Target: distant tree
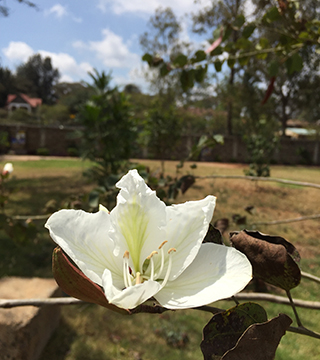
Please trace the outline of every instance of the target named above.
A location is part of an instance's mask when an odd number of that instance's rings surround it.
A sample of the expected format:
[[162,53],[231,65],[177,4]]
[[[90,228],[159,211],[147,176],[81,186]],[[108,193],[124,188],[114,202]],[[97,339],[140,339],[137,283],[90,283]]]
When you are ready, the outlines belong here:
[[6,106],[7,96],[10,94],[15,93],[15,78],[11,71],[7,68],[2,68],[0,65],[0,108]]
[[117,174],[121,170],[124,163],[130,158],[135,134],[131,113],[131,108],[126,96],[115,87],[110,87],[111,75],[102,71],[100,74],[97,70],[89,74],[94,82],[91,86],[93,94],[87,103],[83,105],[77,117],[78,123],[83,126],[82,137],[82,142],[83,156],[93,161],[97,164],[95,173],[98,181],[104,179],[111,174]]
[[83,106],[93,94],[92,88],[86,84],[82,82],[68,83],[64,82],[62,83],[58,83],[53,87],[59,104],[67,107],[70,114],[74,115],[77,114],[81,106]]
[[128,94],[132,94],[134,93],[138,94],[142,92],[141,91],[139,87],[137,85],[133,84],[127,84],[124,88],[124,90],[123,91]]
[[[10,8],[7,5],[5,0],[0,0],[0,4],[4,2],[5,5],[0,5],[0,15],[4,16],[5,17],[9,16],[10,12]],[[30,1],[26,0],[15,0],[18,2],[24,4],[28,6],[36,9],[38,8],[36,4]]]
[[51,104],[55,103],[56,99],[56,95],[54,90],[54,86],[57,82],[60,76],[58,69],[54,69],[52,66],[51,59],[50,57],[42,58],[40,54],[36,54],[31,56],[25,64],[21,64],[17,69],[16,78],[17,87],[20,92],[23,92],[31,96],[38,97],[42,99],[44,104]]

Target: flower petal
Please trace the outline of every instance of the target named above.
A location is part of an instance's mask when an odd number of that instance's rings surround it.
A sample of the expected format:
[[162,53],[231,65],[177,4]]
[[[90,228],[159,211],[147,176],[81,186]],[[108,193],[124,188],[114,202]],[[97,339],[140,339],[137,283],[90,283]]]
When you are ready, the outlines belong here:
[[110,213],[111,224],[110,237],[114,240],[115,244],[114,254],[121,257],[125,251],[129,251],[130,257],[130,261],[133,266],[135,271],[141,271],[144,260],[148,256],[164,241],[165,235],[164,227],[166,220],[165,204],[157,198],[156,193],[147,186],[136,170],[130,170],[116,185],[121,189],[117,199],[117,205]]
[[115,280],[119,286],[123,286],[122,271],[122,257],[118,263],[112,252],[113,248],[113,242],[109,238],[108,233],[110,226],[109,214],[103,210],[96,213],[87,213],[81,210],[60,210],[52,215],[44,225],[49,231],[52,238],[67,254],[83,272],[89,279],[100,285],[102,284],[102,275],[106,267],[113,272]]
[[102,283],[105,293],[106,297],[110,304],[114,304],[120,308],[128,309],[132,309],[136,307],[155,295],[160,289],[160,284],[154,281],[147,281],[141,284],[136,285],[120,290],[113,285],[113,281],[111,272],[107,268],[103,275],[102,279]]
[[170,207],[167,207],[167,233],[168,247],[177,249],[173,257],[171,274],[169,280],[173,280],[179,276],[189,265],[193,261],[197,254],[204,238],[208,230],[209,224],[212,219],[216,198],[213,196],[207,196],[205,199],[197,201],[190,201],[183,204],[174,205]]
[[252,267],[245,255],[233,248],[221,245],[208,243],[202,245],[195,259],[192,263],[176,280],[168,282],[162,290],[157,293],[155,297],[162,306],[171,309],[179,309],[197,307],[232,296],[242,290],[252,278]]

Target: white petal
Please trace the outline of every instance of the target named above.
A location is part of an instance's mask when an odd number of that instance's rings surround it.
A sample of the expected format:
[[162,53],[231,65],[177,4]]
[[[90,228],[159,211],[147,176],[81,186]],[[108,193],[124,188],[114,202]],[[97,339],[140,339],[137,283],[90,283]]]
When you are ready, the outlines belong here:
[[221,245],[207,243],[202,245],[197,256],[191,265],[175,280],[168,283],[155,297],[159,302],[163,306],[170,309],[179,309],[196,307],[208,304],[232,296],[242,290],[252,278],[252,267],[245,255],[233,248]]
[[110,221],[109,214],[103,210],[96,213],[87,213],[81,210],[62,210],[53,214],[44,226],[49,229],[50,235],[55,242],[60,246],[84,273],[87,276],[93,281],[100,285],[102,284],[102,275],[106,267],[113,272],[115,281],[120,285],[123,284],[122,275],[122,257],[118,264],[113,254],[113,242],[109,238],[108,233],[110,226]]
[[115,244],[114,254],[122,256],[125,251],[129,251],[130,257],[130,266],[133,266],[135,271],[141,271],[142,265],[146,257],[150,255],[152,251],[157,250],[159,246],[165,239],[165,233],[164,228],[166,220],[165,204],[157,198],[156,193],[149,188],[147,186],[136,170],[132,170],[115,185],[121,189],[117,199],[117,205],[110,213],[111,224],[110,237],[114,240]]
[[193,261],[197,254],[204,238],[208,230],[209,224],[212,219],[216,198],[213,196],[207,196],[205,199],[197,201],[192,201],[177,205],[167,207],[167,228],[166,226],[168,244],[167,245],[168,248],[175,248],[176,252],[172,256],[172,271],[169,279],[173,280],[179,276],[189,265]]
[[106,297],[109,302],[121,308],[128,309],[132,309],[136,307],[155,295],[160,289],[160,284],[154,281],[147,281],[141,284],[135,285],[122,290],[117,289],[113,284],[112,275],[110,271],[106,269],[103,275],[102,280],[102,285],[104,289]]

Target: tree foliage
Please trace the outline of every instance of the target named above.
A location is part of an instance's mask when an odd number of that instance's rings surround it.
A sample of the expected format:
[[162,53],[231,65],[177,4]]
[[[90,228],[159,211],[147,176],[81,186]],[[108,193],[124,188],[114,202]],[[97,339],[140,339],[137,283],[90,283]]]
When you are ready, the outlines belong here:
[[51,58],[49,57],[42,58],[41,54],[36,54],[31,56],[25,64],[21,64],[17,69],[16,79],[17,83],[17,88],[19,92],[22,92],[32,96],[41,98],[45,104],[53,104],[56,100],[56,95],[54,90],[54,86],[57,82],[60,75],[58,69],[54,69],[51,62]]

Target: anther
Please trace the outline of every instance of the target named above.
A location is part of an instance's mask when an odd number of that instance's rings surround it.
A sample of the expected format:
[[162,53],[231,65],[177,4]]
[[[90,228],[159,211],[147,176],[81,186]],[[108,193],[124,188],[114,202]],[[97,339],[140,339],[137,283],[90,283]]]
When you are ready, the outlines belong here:
[[124,256],[123,254],[123,258],[129,259],[129,251],[125,251]]
[[157,248],[160,249],[169,241],[163,241],[159,247]]
[[159,254],[158,253],[157,251],[152,251],[152,252],[146,259],[150,260],[155,254]]
[[175,248],[171,248],[168,250],[168,254],[170,254],[172,252],[176,252],[176,249]]

